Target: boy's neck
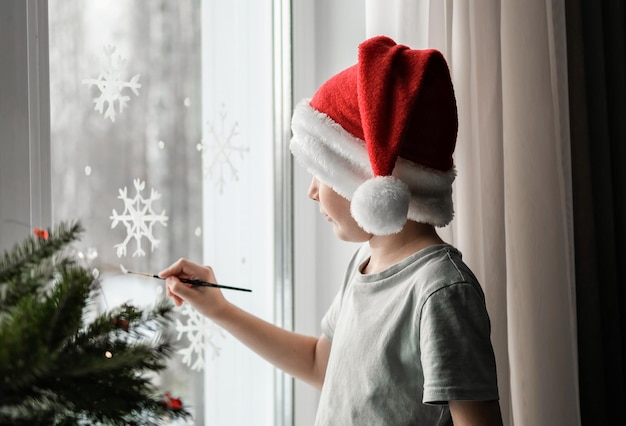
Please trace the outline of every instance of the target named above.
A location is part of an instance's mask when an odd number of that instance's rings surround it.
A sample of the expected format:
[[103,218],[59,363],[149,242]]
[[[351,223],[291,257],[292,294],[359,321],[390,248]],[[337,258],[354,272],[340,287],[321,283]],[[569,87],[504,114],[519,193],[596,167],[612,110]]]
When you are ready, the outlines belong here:
[[373,236],[369,241],[371,256],[369,262],[363,269],[363,274],[370,274],[380,272],[399,262],[420,250],[430,246],[444,243],[432,225],[414,222],[409,220],[406,224],[401,232],[387,236]]

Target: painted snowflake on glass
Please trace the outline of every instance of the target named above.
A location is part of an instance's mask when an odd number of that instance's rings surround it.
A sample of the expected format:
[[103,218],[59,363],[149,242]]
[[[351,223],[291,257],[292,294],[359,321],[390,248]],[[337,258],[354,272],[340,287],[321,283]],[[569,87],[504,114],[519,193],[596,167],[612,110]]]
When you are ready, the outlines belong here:
[[223,331],[215,324],[200,314],[188,304],[184,304],[182,308],[182,314],[188,317],[186,322],[184,323],[177,319],[176,322],[177,339],[180,340],[184,334],[189,342],[189,346],[179,350],[178,353],[182,355],[182,361],[193,370],[198,371],[204,370],[205,350],[208,346],[211,349],[213,358],[219,356],[220,349],[214,341],[214,337],[224,337]]
[[234,139],[238,134],[237,131],[238,123],[234,122],[227,129],[226,124],[227,114],[223,106],[219,112],[219,129],[217,129],[213,123],[207,123],[208,133],[210,139],[210,143],[203,142],[197,146],[198,151],[201,151],[203,156],[207,154],[210,158],[208,165],[205,161],[204,174],[215,180],[218,190],[222,195],[226,179],[228,173],[233,181],[239,181],[238,171],[234,164],[232,156],[237,152],[242,160],[245,152],[249,152],[249,147],[243,146],[238,146],[233,143]]
[[[90,86],[96,86],[100,92],[99,96],[92,99],[95,104],[94,109],[115,123],[116,113],[121,113],[127,105],[130,97],[124,93],[126,89],[130,89],[135,95],[139,94],[138,89],[142,86],[139,83],[140,74],[137,74],[128,81],[122,80],[122,72],[125,68],[126,64],[126,60],[120,55],[116,53],[116,46],[108,45],[103,48],[107,60],[107,64],[104,70],[94,79],[85,79],[81,82]],[[116,102],[119,109],[119,112],[116,109]]]
[[160,241],[153,236],[153,226],[158,223],[167,227],[167,217],[164,210],[159,214],[155,213],[152,204],[161,197],[160,193],[154,189],[151,190],[150,197],[146,199],[142,197],[140,193],[145,187],[145,182],[135,178],[134,183],[136,193],[133,198],[129,198],[127,187],[120,189],[118,198],[124,201],[124,210],[120,215],[113,209],[111,218],[112,222],[111,229],[115,228],[119,223],[123,223],[128,234],[122,243],[115,245],[117,252],[117,257],[126,256],[127,246],[131,239],[134,239],[136,243],[136,249],[132,256],[145,256],[145,252],[142,248],[141,243],[142,238],[145,237],[150,241],[152,252],[157,247]]

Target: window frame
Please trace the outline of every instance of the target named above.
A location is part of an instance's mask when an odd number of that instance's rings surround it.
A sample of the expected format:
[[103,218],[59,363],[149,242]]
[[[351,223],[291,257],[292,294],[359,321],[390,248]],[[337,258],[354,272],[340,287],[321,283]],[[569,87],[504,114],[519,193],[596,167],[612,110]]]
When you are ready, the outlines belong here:
[[[0,53],[7,63],[15,67],[0,67],[0,91],[5,99],[12,99],[16,104],[0,111],[0,128],[5,129],[0,136],[0,147],[3,153],[0,165],[4,170],[0,182],[0,196],[13,201],[0,203],[0,249],[7,250],[29,233],[33,227],[51,227],[53,210],[51,180],[48,15],[48,0],[11,0],[2,3],[1,35],[8,42],[0,44]],[[273,90],[274,102],[274,219],[274,239],[277,250],[274,268],[274,324],[290,330],[294,329],[293,248],[293,180],[292,159],[287,147],[290,137],[290,120],[293,102],[292,79],[292,4],[290,0],[273,0],[274,74]],[[277,425],[294,425],[294,379],[276,368],[274,379],[274,412]],[[24,218],[18,224],[13,217]]]

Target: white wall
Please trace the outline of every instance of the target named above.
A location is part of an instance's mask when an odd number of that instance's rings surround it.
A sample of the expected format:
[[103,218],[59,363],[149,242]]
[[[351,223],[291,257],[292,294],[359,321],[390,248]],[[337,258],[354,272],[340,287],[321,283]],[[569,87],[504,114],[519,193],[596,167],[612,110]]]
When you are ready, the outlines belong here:
[[[19,84],[27,70],[26,27],[17,23],[25,22],[26,3],[10,2],[0,14],[0,26],[3,30],[0,39],[0,55],[6,63],[14,65],[0,67],[0,139],[0,250],[8,249],[25,235],[30,228],[29,169],[27,84]],[[22,227],[13,218],[25,218],[26,227]]]
[[[49,145],[43,139],[49,137],[45,127],[50,125],[46,114],[40,114],[41,105],[48,102],[47,71],[47,50],[43,48],[47,45],[47,27],[38,25],[46,21],[41,17],[47,13],[47,2],[35,0],[3,1],[0,16],[0,56],[4,64],[0,67],[0,253],[8,249],[28,235],[33,227],[48,227],[51,219]],[[46,77],[40,80],[40,74]]]
[[[298,165],[294,165],[295,263],[295,329],[299,332],[316,335],[321,334],[320,321],[332,300],[343,278],[346,265],[357,245],[337,240],[330,226],[319,213],[318,205],[306,197],[311,176]],[[306,97],[311,97],[319,86],[328,78],[357,61],[357,45],[365,39],[365,0],[347,0],[339,2],[327,0],[313,2],[305,1],[294,1],[293,8],[294,42],[294,104]],[[295,388],[295,422],[297,426],[313,425],[319,393],[306,384],[296,381]]]

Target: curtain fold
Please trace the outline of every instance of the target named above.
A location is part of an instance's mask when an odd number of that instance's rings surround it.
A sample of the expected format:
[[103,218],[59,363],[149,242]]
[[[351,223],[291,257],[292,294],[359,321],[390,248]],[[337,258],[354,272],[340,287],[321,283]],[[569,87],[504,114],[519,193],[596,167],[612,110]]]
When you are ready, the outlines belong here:
[[497,360],[502,413],[505,425],[579,425],[576,324],[573,264],[572,208],[565,55],[565,25],[562,1],[530,0],[523,2],[492,0],[472,2],[393,0],[366,0],[367,36],[386,34],[414,48],[433,47],[442,50],[450,65],[456,92],[459,111],[459,133],[455,159],[458,175],[454,190],[456,216],[451,225],[442,230],[442,235],[459,248],[483,285],[492,324],[492,339]]
[[550,19],[553,3],[542,0],[521,2],[502,1],[503,130],[507,248],[506,246],[509,332],[509,354],[511,373],[511,394],[514,424],[545,425],[553,424],[574,425],[579,423],[576,345],[571,248],[569,195],[564,181],[570,178],[570,172],[562,158],[568,155],[569,141],[561,133],[560,119],[568,116],[559,112],[559,87],[552,75],[559,73],[559,63],[551,46],[555,43],[554,21]]
[[577,0],[566,0],[568,57],[571,127],[576,255],[576,283],[577,295],[581,413],[583,424],[626,424],[626,366],[623,360],[626,352],[626,294],[620,269],[626,262],[626,197],[626,170],[623,165],[626,160],[626,124],[623,119],[626,115],[626,10],[623,1],[587,2]]

